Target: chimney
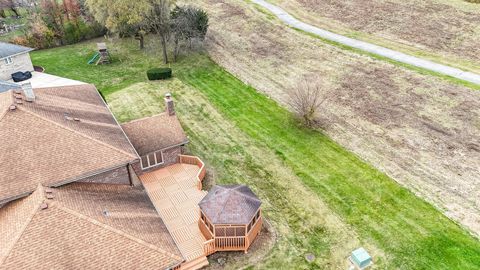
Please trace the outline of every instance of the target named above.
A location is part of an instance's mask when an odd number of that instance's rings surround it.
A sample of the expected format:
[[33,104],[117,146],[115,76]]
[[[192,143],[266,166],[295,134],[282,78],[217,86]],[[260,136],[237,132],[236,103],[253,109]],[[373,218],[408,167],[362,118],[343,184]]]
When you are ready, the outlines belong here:
[[168,94],[165,94],[165,99],[164,97],[166,108],[166,112],[167,112],[169,116],[175,115],[175,112],[174,103],[170,93],[166,93]]
[[35,101],[35,95],[30,82],[26,83],[21,85],[25,98],[25,99],[27,102],[31,102]]

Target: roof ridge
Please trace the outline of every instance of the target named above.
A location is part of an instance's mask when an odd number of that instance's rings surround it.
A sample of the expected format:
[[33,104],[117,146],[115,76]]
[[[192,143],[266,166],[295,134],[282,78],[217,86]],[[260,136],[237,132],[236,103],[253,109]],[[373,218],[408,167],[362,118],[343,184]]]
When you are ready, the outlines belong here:
[[[231,197],[231,193],[227,193],[228,197],[226,198],[224,202],[221,210],[217,212],[217,216],[216,214],[215,219],[216,220],[221,213],[223,213],[224,210],[227,204],[227,202],[230,198]],[[226,190],[228,189],[223,188]]]
[[51,120],[31,111],[22,107],[18,106],[17,109],[19,109],[36,117],[48,122],[73,133],[78,135],[96,142],[101,144],[116,151],[127,155],[136,159],[139,156],[136,156],[111,145],[106,143],[87,135],[72,129],[68,127]]
[[[33,211],[27,216],[25,224],[23,225],[18,234],[12,242],[11,246],[6,249],[8,250],[3,258],[0,257],[0,264],[1,266],[8,257],[16,244],[21,237],[24,233],[26,229],[29,225],[36,214],[37,213],[40,206],[44,201],[45,200],[38,200],[40,201],[35,204],[37,204]],[[40,183],[37,188],[30,196],[37,192],[41,193],[37,196],[45,198],[44,194],[43,193],[44,190],[42,185]],[[25,198],[28,199],[28,197]]]
[[122,236],[141,245],[166,255],[176,260],[183,261],[183,259],[176,255],[162,249],[156,246],[138,238],[131,235],[121,230],[115,228],[99,221],[95,219],[84,215],[71,209],[64,206],[56,202],[53,202],[52,205],[65,212],[75,216],[105,229]]
[[[237,190],[238,188],[242,187],[246,187],[249,189],[250,189],[247,185],[241,184],[231,184],[231,186],[235,186],[234,188],[230,188],[220,185],[216,185],[217,188],[229,194],[229,195],[228,199],[231,195],[231,193],[235,192],[237,194],[242,196],[256,201],[261,202],[261,200],[260,199],[248,194],[243,193]],[[209,201],[213,198],[209,198],[208,201]]]
[[[163,115],[168,114],[165,112],[161,112],[163,113],[159,113],[154,115],[148,116],[141,118],[132,120],[128,122],[121,124],[122,125],[128,125],[128,124],[137,122],[151,118],[157,117]],[[175,117],[177,116],[175,115],[171,115]]]
[[245,197],[261,202],[262,201],[258,198],[252,196],[248,194],[243,193],[237,190],[237,188],[239,188],[243,186],[248,187],[246,188],[251,189],[247,186],[242,184],[240,184],[235,188],[230,190],[232,190],[232,191],[237,193]]
[[105,106],[113,118],[115,122],[122,132],[129,144],[132,148],[137,157],[140,157],[139,153],[137,151],[130,140],[130,139],[127,135],[115,116],[108,105],[106,101],[94,84],[88,84],[90,85],[94,88],[97,95]]

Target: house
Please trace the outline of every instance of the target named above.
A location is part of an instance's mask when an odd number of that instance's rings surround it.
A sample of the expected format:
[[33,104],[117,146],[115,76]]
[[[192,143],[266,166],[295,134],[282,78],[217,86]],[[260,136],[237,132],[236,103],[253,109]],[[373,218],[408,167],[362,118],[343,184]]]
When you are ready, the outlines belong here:
[[22,46],[9,43],[0,42],[0,80],[6,81],[11,79],[11,74],[19,71],[23,72],[28,71],[32,72],[34,69],[30,57],[29,52],[34,49]]
[[[209,264],[206,256],[218,250],[234,250],[227,245],[222,246],[202,235],[199,203],[207,194],[202,188],[202,180],[207,172],[203,163],[198,157],[183,155],[183,148],[188,140],[176,116],[173,101],[170,95],[165,96],[166,112],[158,115],[130,122],[120,126],[94,86],[87,84],[32,89],[30,84],[25,84],[18,88],[0,92],[0,197],[0,269],[163,269],[188,270],[198,269]],[[235,250],[246,250],[261,228],[260,201],[243,187],[233,190],[237,193],[250,196],[240,200],[250,199],[252,208],[248,212],[254,220],[248,225],[244,216],[240,222],[246,230],[247,244]],[[225,208],[225,215],[237,215],[229,212],[237,208]]]
[[121,128],[105,104],[94,86],[87,84],[83,85],[34,89],[34,102],[26,102],[27,96],[23,91],[11,91],[0,93],[0,136],[5,143],[0,144],[0,187],[0,204],[25,196],[34,191],[39,184],[53,187],[77,181],[125,184],[131,184],[133,175],[129,165],[138,160],[138,155]]
[[0,93],[0,135],[4,143],[0,144],[0,220],[0,269],[51,269],[53,265],[58,269],[120,268],[169,269],[179,266],[184,260],[166,226],[154,207],[144,189],[140,186],[135,173],[131,166],[141,159],[93,85],[82,85],[29,89],[25,87]]
[[[183,151],[183,146],[188,143],[188,139],[183,130],[175,114],[174,104],[170,94],[167,94],[165,98],[166,112],[162,113],[158,115],[133,121],[122,125],[123,130],[140,156],[140,160],[132,165],[138,175],[160,168],[177,163],[178,157]],[[162,134],[162,139],[159,141],[158,134]]]
[[74,183],[57,188],[44,188],[40,184],[31,195],[12,202],[0,209],[0,269],[169,269],[179,265],[183,258],[164,224],[142,189],[125,185]]

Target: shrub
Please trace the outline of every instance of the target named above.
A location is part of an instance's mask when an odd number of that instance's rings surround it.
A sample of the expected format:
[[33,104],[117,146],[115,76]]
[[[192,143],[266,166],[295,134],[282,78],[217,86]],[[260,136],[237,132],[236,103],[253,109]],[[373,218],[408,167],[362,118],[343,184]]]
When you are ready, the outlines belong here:
[[25,36],[16,36],[11,40],[10,41],[10,42],[18,45],[26,46],[30,46],[29,42]]
[[171,78],[172,74],[172,72],[171,68],[154,68],[147,71],[147,76],[149,80],[159,80]]
[[79,27],[77,27],[74,23],[70,22],[68,22],[64,24],[64,39],[67,45],[68,44],[73,44],[79,42],[81,39],[81,33]]

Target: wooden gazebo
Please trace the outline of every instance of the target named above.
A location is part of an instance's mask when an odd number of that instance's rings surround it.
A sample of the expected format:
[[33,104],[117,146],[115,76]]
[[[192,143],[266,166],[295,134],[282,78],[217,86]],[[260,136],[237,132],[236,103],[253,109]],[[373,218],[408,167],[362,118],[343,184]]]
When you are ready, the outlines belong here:
[[205,244],[205,250],[206,256],[217,251],[242,251],[246,252],[260,231],[262,226],[262,218],[260,206],[261,202],[255,194],[246,185],[232,185],[216,186],[212,188],[199,204],[200,208],[200,213],[199,228],[207,240]]

